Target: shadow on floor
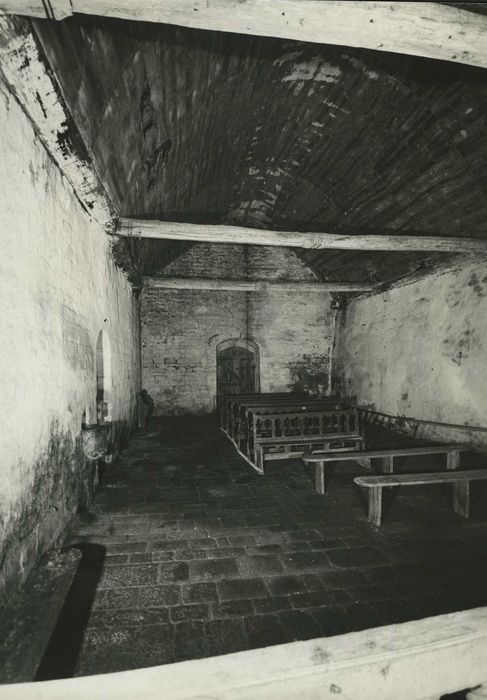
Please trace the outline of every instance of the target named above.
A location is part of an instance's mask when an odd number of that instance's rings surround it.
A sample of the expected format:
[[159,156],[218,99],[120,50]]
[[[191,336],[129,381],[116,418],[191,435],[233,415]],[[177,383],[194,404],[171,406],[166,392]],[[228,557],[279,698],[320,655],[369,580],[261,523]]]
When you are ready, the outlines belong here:
[[82,557],[76,574],[59,615],[57,622],[43,656],[34,680],[39,681],[73,677],[98,584],[102,574],[105,559],[106,549],[103,545],[81,543],[76,545],[76,549],[81,551]]

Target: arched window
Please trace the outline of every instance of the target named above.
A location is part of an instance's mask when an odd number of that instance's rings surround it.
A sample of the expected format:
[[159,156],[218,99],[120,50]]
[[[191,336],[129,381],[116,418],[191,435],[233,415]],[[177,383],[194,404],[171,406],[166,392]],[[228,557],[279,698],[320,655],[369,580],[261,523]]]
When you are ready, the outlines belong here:
[[[107,332],[102,330],[99,333],[96,346],[96,379],[97,389],[96,396],[98,419],[99,423],[107,420],[111,420],[112,398],[112,381],[111,350]],[[103,402],[106,404],[105,410],[99,408]]]

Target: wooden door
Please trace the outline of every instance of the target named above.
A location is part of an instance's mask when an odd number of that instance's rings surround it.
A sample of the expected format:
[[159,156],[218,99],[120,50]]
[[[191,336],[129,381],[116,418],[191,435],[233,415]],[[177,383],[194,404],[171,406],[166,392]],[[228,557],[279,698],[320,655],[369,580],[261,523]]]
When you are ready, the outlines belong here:
[[249,348],[233,345],[218,352],[217,357],[217,399],[219,405],[222,397],[234,394],[255,393],[257,389],[256,386],[256,359],[254,353]]

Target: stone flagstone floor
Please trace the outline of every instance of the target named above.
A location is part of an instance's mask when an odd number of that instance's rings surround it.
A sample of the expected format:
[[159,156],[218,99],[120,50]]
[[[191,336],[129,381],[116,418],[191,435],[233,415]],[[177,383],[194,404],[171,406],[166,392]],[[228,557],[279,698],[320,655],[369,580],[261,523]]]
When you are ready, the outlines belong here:
[[[334,476],[325,497],[314,493],[312,474],[298,461],[271,462],[264,477],[257,475],[238,455],[229,441],[218,429],[213,418],[153,418],[147,430],[136,433],[115,464],[107,467],[96,503],[71,532],[68,543],[81,545],[87,562],[77,581],[74,610],[88,609],[74,673],[80,675],[135,668],[342,633],[487,604],[487,513],[482,485],[473,488],[472,518],[467,522],[452,513],[449,487],[395,489],[381,529],[372,528],[366,521],[366,497],[353,483],[353,476],[362,471],[356,464]],[[93,546],[98,553],[91,565],[89,553]]]

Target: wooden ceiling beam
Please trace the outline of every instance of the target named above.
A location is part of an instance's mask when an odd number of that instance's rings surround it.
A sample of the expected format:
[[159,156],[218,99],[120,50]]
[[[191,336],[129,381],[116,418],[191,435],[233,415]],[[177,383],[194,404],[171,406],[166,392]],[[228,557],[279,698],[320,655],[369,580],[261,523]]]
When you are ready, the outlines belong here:
[[267,230],[225,225],[217,225],[195,224],[121,218],[116,235],[164,240],[168,239],[198,243],[202,242],[294,247],[309,249],[338,249],[360,251],[391,251],[398,252],[431,251],[443,253],[458,253],[483,254],[487,253],[487,239],[413,236],[396,234],[390,235],[350,235],[330,233],[308,233]]
[[317,282],[287,281],[289,282],[261,280],[230,280],[199,278],[177,278],[143,277],[144,283],[153,288],[176,290],[205,290],[228,291],[261,292],[309,292],[313,293],[324,292],[364,292],[373,290],[374,286],[370,284],[349,282],[327,282],[323,283]]
[[364,48],[419,56],[487,67],[487,17],[454,7],[433,2],[382,2],[321,0],[185,0],[49,0],[0,0],[0,12],[61,19],[73,14],[86,14],[123,19],[163,23],[193,28],[263,36],[277,37],[317,43]]

